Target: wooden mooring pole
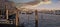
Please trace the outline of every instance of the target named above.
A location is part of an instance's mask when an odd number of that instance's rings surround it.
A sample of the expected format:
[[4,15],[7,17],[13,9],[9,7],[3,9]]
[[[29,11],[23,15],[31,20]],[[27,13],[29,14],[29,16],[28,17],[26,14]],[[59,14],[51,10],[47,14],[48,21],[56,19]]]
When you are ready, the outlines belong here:
[[8,7],[6,3],[5,7],[6,13],[6,19],[8,19]]
[[6,19],[8,19],[8,9],[6,9]]
[[19,13],[17,9],[16,11],[16,27],[18,26],[19,20]]
[[38,27],[38,12],[39,11],[35,10],[35,27]]

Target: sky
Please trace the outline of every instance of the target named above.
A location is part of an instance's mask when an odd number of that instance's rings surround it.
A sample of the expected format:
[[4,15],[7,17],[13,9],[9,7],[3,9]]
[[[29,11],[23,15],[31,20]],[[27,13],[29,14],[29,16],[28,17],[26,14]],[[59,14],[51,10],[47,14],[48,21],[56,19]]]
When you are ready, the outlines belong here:
[[[43,9],[50,9],[48,10],[53,9],[57,9],[55,10],[59,9],[60,11],[60,0],[51,0],[51,3],[49,4],[44,4],[38,5],[34,7],[29,6],[31,7],[27,6],[28,8],[32,8]],[[16,4],[21,3],[28,3],[26,2],[35,1],[33,0],[9,0],[15,2]],[[19,8],[19,5],[18,6]]]

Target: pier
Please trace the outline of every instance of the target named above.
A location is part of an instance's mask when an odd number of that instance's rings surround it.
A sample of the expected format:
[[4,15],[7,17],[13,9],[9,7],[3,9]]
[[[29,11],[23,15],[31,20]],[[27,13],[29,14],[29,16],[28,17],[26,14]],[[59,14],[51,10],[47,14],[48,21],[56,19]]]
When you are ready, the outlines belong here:
[[[21,26],[19,25],[19,14],[21,11],[16,8],[12,10],[9,10],[9,9],[5,9],[5,11],[4,12],[6,12],[6,13],[3,13],[3,11],[1,11],[3,14],[6,14],[4,16],[0,16],[0,17],[3,17],[0,19],[0,24],[1,24],[5,26],[6,23],[6,27],[7,25],[11,25],[11,26],[13,25],[16,26],[16,27]],[[38,14],[37,14],[38,13],[37,10],[35,10],[35,21],[36,21],[35,26],[38,27]],[[33,14],[29,12],[26,12],[26,14],[30,15],[29,14]],[[28,17],[28,23],[29,23],[29,16],[27,16]],[[1,14],[2,15],[2,14]],[[5,16],[5,17],[4,16]],[[4,17],[4,18],[3,18]],[[5,18],[5,19],[4,19]],[[4,20],[4,21],[3,21]]]

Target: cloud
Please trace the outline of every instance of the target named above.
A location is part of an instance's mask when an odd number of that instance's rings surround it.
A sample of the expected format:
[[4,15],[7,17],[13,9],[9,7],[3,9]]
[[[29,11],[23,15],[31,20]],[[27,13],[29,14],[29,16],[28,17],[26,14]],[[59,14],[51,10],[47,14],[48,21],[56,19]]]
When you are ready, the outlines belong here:
[[31,1],[24,4],[32,5],[35,5],[41,2],[39,1],[41,0],[33,0],[35,1]]
[[[42,1],[38,0],[40,1],[35,1],[31,2],[33,1],[26,3],[25,3],[20,7],[23,8],[34,8],[39,6],[43,4],[51,4],[51,1],[48,1],[44,2],[46,1]],[[19,6],[19,5],[18,4],[18,6]]]
[[43,1],[39,3],[38,4],[33,6],[34,7],[36,7],[43,4],[51,4],[52,2],[51,1],[43,2]]
[[51,4],[52,2],[47,0],[43,1],[37,0],[33,1],[27,3],[23,3],[29,5],[28,7],[31,6],[32,7],[36,7],[43,4]]

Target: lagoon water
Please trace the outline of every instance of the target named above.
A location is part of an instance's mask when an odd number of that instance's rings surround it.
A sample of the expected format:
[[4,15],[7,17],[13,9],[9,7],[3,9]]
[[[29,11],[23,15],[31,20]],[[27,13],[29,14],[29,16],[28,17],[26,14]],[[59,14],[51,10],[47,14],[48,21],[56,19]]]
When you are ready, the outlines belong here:
[[[38,27],[60,27],[60,15],[47,14],[39,13],[38,14]],[[35,27],[35,17],[34,13],[32,14],[20,14],[19,17],[19,25],[23,23],[24,23],[24,26],[27,27]]]

